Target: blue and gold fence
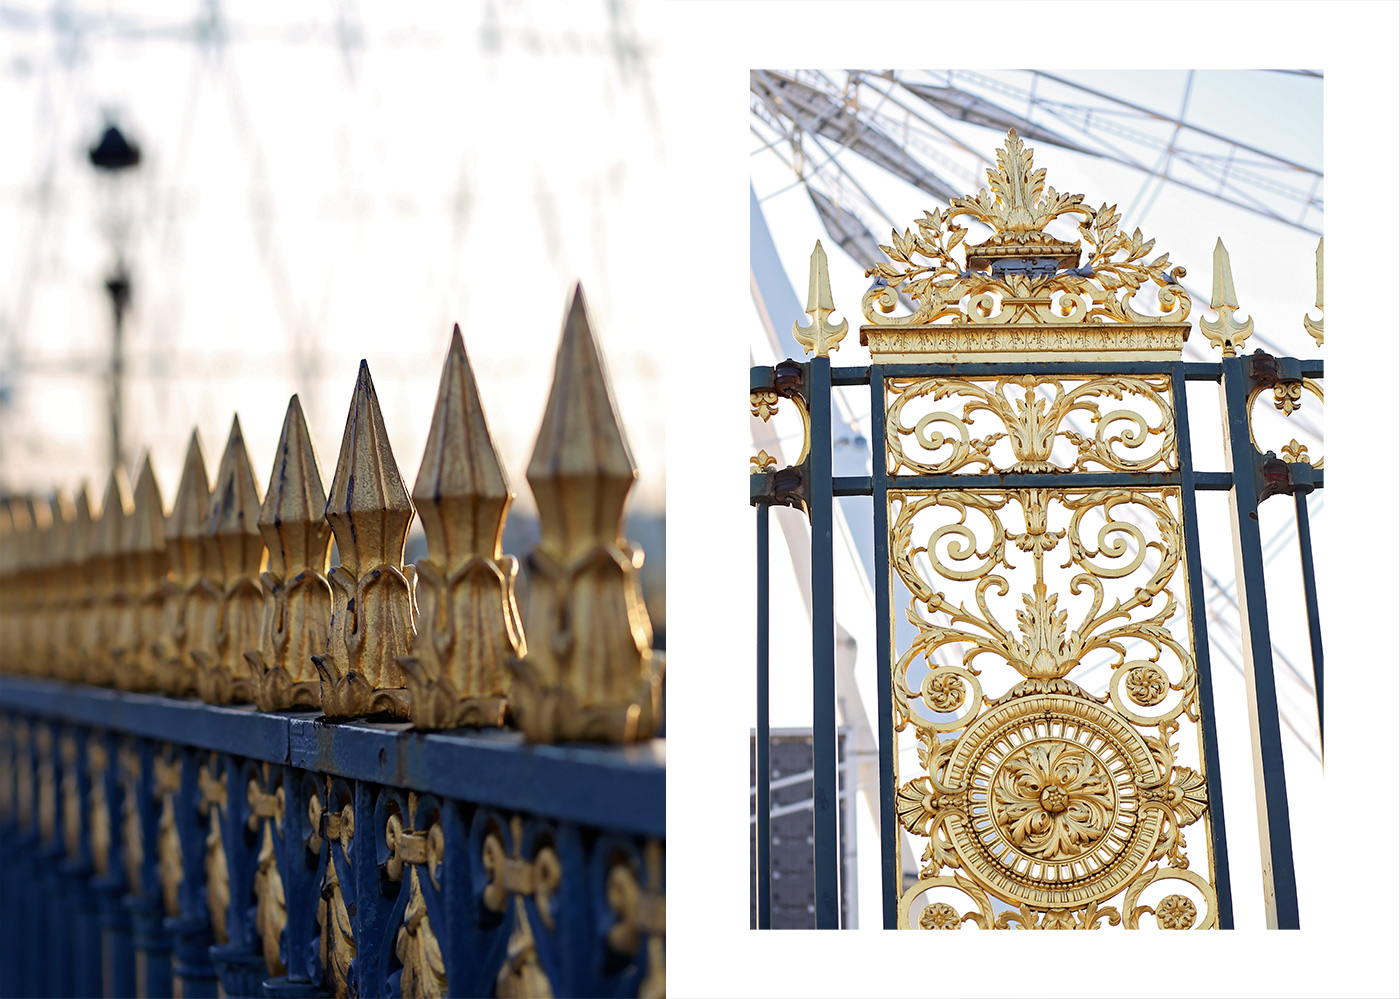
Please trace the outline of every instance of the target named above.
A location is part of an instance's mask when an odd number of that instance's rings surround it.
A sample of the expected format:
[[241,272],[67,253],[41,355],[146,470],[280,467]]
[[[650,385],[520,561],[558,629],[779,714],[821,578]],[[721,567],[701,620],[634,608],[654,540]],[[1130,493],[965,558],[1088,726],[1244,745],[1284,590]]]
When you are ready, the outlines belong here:
[[[292,397],[266,495],[260,497],[236,417],[211,490],[198,435],[192,437],[173,508],[167,513],[148,458],[132,491],[117,468],[96,511],[85,494],[0,503],[0,859],[0,993],[7,996],[660,995],[665,991],[663,657],[655,652],[637,578],[642,557],[622,540],[622,510],[635,473],[579,295],[566,321],[544,421],[527,475],[539,511],[541,539],[525,561],[531,588],[523,621],[515,602],[516,562],[500,549],[511,494],[488,431],[460,334],[454,331],[421,469],[411,494],[398,474],[367,367],[362,364],[328,499],[297,398]],[[405,566],[404,545],[414,513],[424,521],[428,555]]]

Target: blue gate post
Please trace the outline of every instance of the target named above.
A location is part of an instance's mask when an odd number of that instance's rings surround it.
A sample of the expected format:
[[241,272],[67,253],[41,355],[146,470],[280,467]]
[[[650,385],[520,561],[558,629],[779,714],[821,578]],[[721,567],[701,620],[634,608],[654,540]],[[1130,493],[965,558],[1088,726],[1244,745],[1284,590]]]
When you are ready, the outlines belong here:
[[1299,928],[1299,919],[1286,784],[1258,514],[1259,486],[1255,473],[1259,458],[1249,429],[1247,370],[1250,357],[1222,357],[1222,392],[1225,414],[1225,444],[1235,475],[1230,494],[1230,510],[1235,543],[1236,568],[1251,741],[1254,765],[1267,924],[1270,928]]

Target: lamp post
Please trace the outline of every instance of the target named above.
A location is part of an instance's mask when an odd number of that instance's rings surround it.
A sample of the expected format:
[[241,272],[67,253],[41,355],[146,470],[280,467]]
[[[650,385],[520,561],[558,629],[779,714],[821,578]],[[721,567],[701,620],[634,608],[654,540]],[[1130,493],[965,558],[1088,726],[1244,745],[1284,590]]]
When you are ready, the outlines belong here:
[[115,124],[109,122],[98,141],[88,151],[89,162],[99,172],[106,195],[106,227],[115,252],[115,261],[104,283],[112,305],[113,330],[109,380],[109,426],[110,468],[124,463],[122,440],[122,386],[124,374],[122,335],[124,314],[130,302],[131,283],[124,252],[130,226],[130,210],[124,192],[123,175],[141,162],[140,146],[129,141]]

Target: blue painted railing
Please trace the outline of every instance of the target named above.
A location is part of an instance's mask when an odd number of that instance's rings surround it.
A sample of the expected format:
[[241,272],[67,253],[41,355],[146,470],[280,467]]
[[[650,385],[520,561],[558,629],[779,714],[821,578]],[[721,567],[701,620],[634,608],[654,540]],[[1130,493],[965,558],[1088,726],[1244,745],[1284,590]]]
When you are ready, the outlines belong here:
[[[664,983],[664,957],[647,939],[663,934],[664,741],[621,747],[526,745],[515,731],[421,733],[404,724],[327,723],[314,713],[281,715],[22,677],[0,677],[0,854],[9,859],[0,869],[0,988],[5,996],[171,995],[177,980],[183,996],[435,995],[475,995],[540,994],[630,996]],[[228,887],[209,888],[210,852],[223,851]]]

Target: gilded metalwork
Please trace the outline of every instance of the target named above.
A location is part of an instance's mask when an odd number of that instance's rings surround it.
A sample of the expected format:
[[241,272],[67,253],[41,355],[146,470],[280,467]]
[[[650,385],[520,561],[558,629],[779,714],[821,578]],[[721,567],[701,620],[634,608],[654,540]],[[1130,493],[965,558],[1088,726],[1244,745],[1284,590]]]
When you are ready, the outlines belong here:
[[164,505],[148,452],[143,461],[134,491],[132,515],[127,518],[120,556],[125,566],[126,601],[120,609],[112,652],[117,686],[129,690],[149,690],[157,688],[159,661],[155,647],[163,624],[163,586],[167,571]]
[[64,548],[59,560],[56,596],[58,607],[54,626],[56,631],[53,641],[55,676],[71,682],[82,680],[82,637],[92,598],[92,583],[87,564],[88,553],[93,527],[92,512],[87,487],[84,483],[73,502],[62,536]]
[[848,321],[844,319],[836,326],[829,324],[828,319],[834,309],[828,274],[828,261],[821,243],[817,240],[810,258],[809,271],[809,291],[806,311],[811,320],[810,325],[804,326],[799,322],[793,322],[792,335],[807,353],[813,353],[817,356],[829,356],[830,352],[837,349],[848,329]]
[[[1321,314],[1324,310],[1323,295],[1323,238],[1320,237],[1315,256],[1316,264],[1316,288],[1315,307]],[[1324,330],[1324,317],[1314,320],[1304,312],[1303,323],[1305,330],[1315,341],[1320,348],[1323,344]]]
[[527,474],[539,514],[541,539],[530,555],[531,593],[526,624],[527,656],[511,662],[510,706],[520,727],[530,741],[588,740],[630,742],[653,737],[661,722],[663,660],[652,653],[650,621],[640,591],[641,554],[623,539],[622,516],[636,473],[587,317],[581,288],[577,288],[564,326],[551,391]]
[[[891,258],[866,272],[878,279],[861,301],[868,324],[861,327],[861,341],[878,360],[998,360],[1034,353],[1045,359],[1081,359],[1089,355],[1122,358],[1177,358],[1189,331],[1190,298],[1179,282],[1185,268],[1171,266],[1168,253],[1148,259],[1156,241],[1120,231],[1116,206],[1087,207],[1082,194],[1062,194],[1045,184],[1046,170],[1033,168],[1033,155],[1012,128],[998,156],[997,170],[987,170],[989,185],[973,197],[953,198],[944,211],[927,211],[916,223],[917,231],[892,232],[892,244],[880,248]],[[1077,231],[1089,253],[1082,268],[1080,240],[1067,241],[1046,231],[1048,224],[1065,215],[1078,216]],[[992,237],[975,247],[964,244],[968,229],[955,223],[966,215],[993,228]],[[1141,312],[1132,303],[1140,290],[1156,285],[1156,314]],[[891,317],[902,293],[918,304],[912,315]]]
[[[285,789],[279,779],[275,793],[264,792],[257,779],[250,779],[246,792],[249,805],[248,828],[261,836],[254,882],[256,904],[254,924],[269,973],[274,976],[287,974],[280,953],[281,934],[288,918],[285,891],[278,864],[273,838],[275,829],[281,829],[285,819]],[[263,764],[263,780],[271,780],[271,765]]]
[[549,844],[540,848],[531,861],[523,858],[523,820],[516,815],[510,821],[510,836],[514,850],[508,853],[500,831],[494,828],[487,833],[483,843],[483,864],[488,874],[488,883],[483,891],[482,901],[487,908],[497,912],[505,912],[510,895],[533,896],[542,922],[548,929],[554,926],[550,908],[551,897],[561,884],[562,870],[556,851]]
[[[797,411],[803,426],[803,439],[799,454],[792,464],[797,467],[804,462],[810,452],[811,440],[810,415],[805,401],[799,393],[783,395],[776,391],[750,392],[751,414],[767,423],[776,412],[780,399],[787,398]],[[766,450],[761,450],[758,456],[751,458],[751,462],[759,466],[750,471],[762,471],[777,464],[777,459],[767,454]]]
[[451,728],[465,725],[502,726],[506,718],[507,660],[526,655],[524,631],[514,596],[518,561],[502,552],[501,539],[513,495],[488,428],[459,327],[454,326],[422,462],[413,491],[414,506],[424,525],[428,552],[417,564],[421,616],[410,656],[400,661],[412,703],[412,719],[418,728]]
[[517,815],[510,820],[510,837],[514,850],[508,853],[500,830],[494,827],[488,831],[483,843],[483,861],[489,881],[483,891],[482,904],[496,913],[512,909],[513,927],[507,945],[507,955],[497,974],[496,991],[498,996],[522,999],[550,999],[554,994],[552,986],[539,960],[537,946],[524,901],[527,896],[533,896],[541,924],[547,929],[553,929],[554,921],[550,906],[552,896],[561,884],[562,870],[556,851],[549,844],[541,847],[530,862],[523,858],[524,840],[523,820]]
[[[1257,450],[1264,451],[1255,435],[1254,404],[1265,391],[1272,389],[1275,410],[1289,416],[1303,408],[1303,395],[1305,391],[1315,397],[1319,403],[1325,402],[1322,384],[1310,378],[1304,378],[1299,381],[1279,381],[1270,385],[1260,384],[1251,389],[1246,402],[1247,421],[1251,442]],[[1292,439],[1289,444],[1280,448],[1279,452],[1293,461],[1308,461],[1307,448]],[[1324,468],[1325,456],[1309,463],[1315,468]]]
[[1236,357],[1236,348],[1252,335],[1254,327],[1252,317],[1241,323],[1234,319],[1234,314],[1239,308],[1235,292],[1228,253],[1222,240],[1218,237],[1213,256],[1213,277],[1211,307],[1217,312],[1217,319],[1211,320],[1201,317],[1199,324],[1204,335],[1216,346],[1221,348],[1223,357]]
[[198,430],[191,432],[175,500],[164,530],[169,570],[163,586],[164,625],[158,640],[157,654],[162,663],[159,685],[163,691],[176,697],[195,693],[200,669],[194,655],[197,651],[210,658],[216,654],[221,594],[217,581],[219,553],[205,527],[208,518],[209,482]]
[[778,466],[778,460],[765,451],[761,449],[758,454],[750,458],[751,469],[750,470],[751,474],[756,474]]
[[381,715],[408,718],[409,701],[398,659],[408,653],[414,636],[416,571],[403,563],[404,548],[414,509],[395,462],[367,364],[362,360],[326,508],[326,518],[334,534],[341,562],[331,569],[332,613],[326,653],[311,656],[320,674],[322,709],[329,718]]
[[[902,896],[901,925],[932,929],[980,928],[1080,929],[1137,924],[1130,905],[1152,877],[1189,869],[1186,831],[1207,811],[1206,785],[1200,770],[1177,761],[1183,731],[1199,753],[1197,674],[1193,657],[1179,634],[1183,536],[1176,487],[1053,490],[890,492],[892,567],[910,596],[907,613],[919,633],[894,666],[896,730],[913,732],[923,774],[895,784],[898,821],[927,842],[919,882]],[[1214,919],[1214,894],[1210,882],[1190,872],[1200,910]],[[1013,908],[993,919],[993,899]],[[1106,667],[1107,680],[1090,683]]]
[[109,755],[106,747],[97,735],[89,738],[87,746],[89,781],[88,798],[88,820],[89,842],[94,872],[100,877],[106,877],[110,868],[110,854],[112,842],[112,819],[107,795],[105,773],[109,764]]
[[[958,472],[1146,471],[1178,468],[1169,375],[1146,375],[1074,378],[1027,375],[984,379],[895,377],[887,379],[886,434],[889,474],[937,475]],[[1088,419],[1089,434],[1076,429],[1077,419]],[[1113,400],[1121,405],[1106,412],[1102,401]]]
[[111,473],[103,496],[101,513],[96,522],[90,549],[94,578],[94,598],[84,642],[84,680],[99,685],[112,685],[120,673],[112,655],[122,613],[128,600],[127,567],[122,552],[127,520],[134,507],[125,470],[118,465]]
[[215,941],[220,944],[228,943],[227,918],[230,896],[228,863],[223,840],[223,812],[227,809],[228,793],[226,772],[221,772],[217,778],[211,774],[211,763],[202,764],[197,777],[200,794],[199,811],[208,818],[208,831],[205,842],[204,869],[207,908]]
[[83,826],[81,789],[77,769],[79,752],[76,738],[70,733],[65,732],[59,739],[59,752],[63,767],[63,775],[60,781],[59,791],[61,802],[63,842],[66,856],[69,861],[78,861],[82,853],[82,832]]
[[327,575],[331,529],[325,518],[326,499],[317,460],[298,396],[292,396],[285,416],[275,462],[257,522],[268,553],[267,569],[260,575],[263,603],[257,650],[246,651],[255,703],[264,711],[320,707],[320,680],[311,656],[324,653],[330,627],[332,598]]
[[219,614],[213,654],[205,647],[190,650],[199,667],[198,686],[201,698],[210,703],[244,703],[252,700],[251,672],[243,653],[258,646],[263,600],[259,576],[264,564],[265,546],[257,525],[262,500],[236,414],[210,496],[205,535],[213,540],[217,558],[219,590]]
[[[434,814],[426,830],[405,829],[403,816],[395,808],[386,823],[386,843],[391,853],[385,870],[391,880],[402,881],[406,866],[409,880],[409,893],[402,924],[396,934],[395,953],[403,969],[400,984],[400,995],[424,999],[438,999],[449,994],[445,966],[440,945],[431,925],[420,882],[419,866],[423,867],[435,888],[439,886],[439,872],[444,850],[442,826]],[[418,795],[409,792],[409,820],[420,820]]]
[[178,758],[164,759],[157,757],[154,762],[153,777],[153,792],[161,803],[157,829],[157,871],[165,912],[169,917],[179,913],[179,889],[183,879],[183,853],[176,823],[174,797],[180,787],[182,776],[182,761]]
[[308,842],[308,848],[319,853],[323,842],[330,842],[317,912],[317,923],[320,927],[319,957],[327,979],[323,985],[337,997],[348,996],[348,972],[356,953],[352,924],[340,882],[340,869],[336,862],[334,846],[338,843],[343,854],[349,850],[354,831],[354,813],[349,803],[339,812],[324,812],[319,795],[313,794],[307,808],[314,836]]
[[53,753],[53,732],[47,724],[37,724],[33,731],[33,743],[35,755],[36,817],[40,842],[46,845],[54,843],[57,835],[57,789]]
[[609,947],[617,953],[635,957],[640,951],[644,936],[647,944],[647,972],[639,987],[638,997],[665,997],[665,900],[663,880],[664,864],[661,843],[648,840],[644,850],[646,888],[642,886],[632,864],[625,858],[616,858],[608,873],[606,892],[609,908],[617,915],[617,921],[609,930],[606,938]]
[[131,743],[127,742],[121,747],[119,759],[123,790],[122,819],[122,854],[129,892],[135,896],[143,893],[141,873],[145,852],[137,794],[142,775],[142,767],[139,754]]

